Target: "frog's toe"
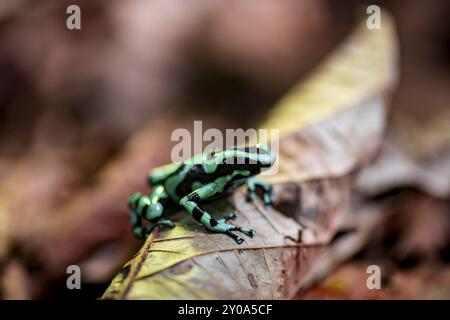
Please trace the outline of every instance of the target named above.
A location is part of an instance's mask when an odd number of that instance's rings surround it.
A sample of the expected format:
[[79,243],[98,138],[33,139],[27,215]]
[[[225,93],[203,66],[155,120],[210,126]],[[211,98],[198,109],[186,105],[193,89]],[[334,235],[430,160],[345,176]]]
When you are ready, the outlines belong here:
[[236,227],[238,228],[237,230],[243,233],[252,238],[254,237],[256,233],[255,230],[249,228],[241,227]]
[[246,201],[248,202],[252,202],[256,200],[256,193],[254,192],[250,192],[247,194]]
[[231,231],[238,231],[243,233],[250,237],[252,237],[255,235],[255,231],[253,229],[242,227],[237,226],[233,224],[229,224],[224,222],[222,218],[222,221],[218,220],[216,225],[212,226],[211,225],[208,229],[214,232],[224,233],[228,235],[234,239],[238,244],[240,244],[245,240],[234,233]]
[[233,212],[229,214],[224,218],[220,219],[217,220],[219,224],[225,223],[229,220],[233,220],[236,219],[237,216],[236,213]]
[[244,241],[244,239],[238,236],[234,233],[229,230],[227,231],[226,232],[227,236],[228,235],[235,240],[238,244],[242,244]]
[[132,231],[134,235],[137,239],[141,239],[145,237],[144,231],[142,227],[134,227]]
[[175,225],[173,221],[166,219],[162,219],[158,221],[154,224],[166,227],[170,227],[171,228],[175,227]]
[[255,233],[256,233],[255,230],[251,229],[252,228],[241,227],[233,225],[233,228],[232,226],[231,230],[236,231],[238,231],[243,233],[250,237],[254,237]]
[[231,212],[233,213],[229,213],[225,219],[230,220],[232,220],[236,218],[237,216],[235,212]]

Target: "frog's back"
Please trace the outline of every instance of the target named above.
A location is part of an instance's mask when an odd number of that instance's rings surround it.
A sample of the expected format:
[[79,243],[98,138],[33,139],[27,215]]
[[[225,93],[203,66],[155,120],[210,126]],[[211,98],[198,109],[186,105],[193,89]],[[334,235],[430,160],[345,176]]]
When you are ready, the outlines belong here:
[[219,177],[229,175],[231,170],[230,166],[222,165],[218,165],[216,169],[212,172],[208,172],[203,164],[189,164],[185,163],[182,168],[178,170],[175,174],[168,178],[165,183],[165,189],[174,201],[179,201],[183,197],[196,190],[202,186],[215,181]]
[[155,185],[164,183],[168,178],[174,175],[179,171],[182,169],[183,164],[181,163],[171,163],[166,165],[159,167],[156,168],[151,171],[148,177],[148,181],[151,185]]

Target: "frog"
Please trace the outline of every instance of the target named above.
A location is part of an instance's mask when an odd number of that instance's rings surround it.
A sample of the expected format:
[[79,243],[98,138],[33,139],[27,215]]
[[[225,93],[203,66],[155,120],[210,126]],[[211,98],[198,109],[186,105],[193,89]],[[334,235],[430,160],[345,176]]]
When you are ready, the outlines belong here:
[[[147,176],[147,182],[152,191],[148,196],[137,192],[131,195],[128,202],[128,206],[130,210],[130,220],[133,234],[138,238],[146,238],[157,227],[175,227],[174,222],[164,217],[165,213],[175,209],[183,209],[194,219],[211,232],[226,234],[240,244],[245,240],[234,232],[239,232],[253,238],[256,231],[248,227],[241,227],[229,222],[237,217],[235,211],[222,218],[218,219],[202,208],[202,204],[227,196],[243,185],[247,186],[247,201],[253,202],[260,196],[265,207],[272,206],[272,186],[257,176],[271,167],[275,161],[275,157],[266,144],[259,143],[255,145],[241,147],[237,146],[224,149],[213,149],[199,154],[186,161],[172,163],[152,169]],[[257,190],[262,191],[262,195],[258,194]],[[142,222],[148,222],[145,226]]]

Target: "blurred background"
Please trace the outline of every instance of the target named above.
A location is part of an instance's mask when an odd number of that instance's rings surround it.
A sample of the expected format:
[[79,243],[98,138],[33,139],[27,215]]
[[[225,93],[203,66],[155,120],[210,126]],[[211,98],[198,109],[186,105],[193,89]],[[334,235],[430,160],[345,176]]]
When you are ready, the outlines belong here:
[[[5,299],[94,299],[100,296],[121,266],[132,257],[141,244],[131,236],[126,202],[130,193],[146,190],[145,175],[150,168],[170,162],[170,134],[175,128],[192,127],[194,119],[202,120],[204,128],[247,128],[257,126],[276,101],[294,84],[306,75],[348,35],[370,4],[378,4],[393,16],[397,29],[400,48],[400,79],[391,110],[387,140],[382,159],[362,175],[358,191],[372,201],[387,203],[385,218],[351,259],[337,266],[321,281],[305,292],[299,293],[298,298],[450,298],[450,109],[450,3],[445,0],[378,1],[276,0],[225,1],[77,0],[5,0],[0,3],[0,298]],[[390,271],[382,276],[384,290],[375,292],[366,290],[366,266],[375,262]],[[73,263],[82,268],[82,290],[66,290],[66,267]],[[81,31],[66,29],[66,9],[71,3],[81,6]]]

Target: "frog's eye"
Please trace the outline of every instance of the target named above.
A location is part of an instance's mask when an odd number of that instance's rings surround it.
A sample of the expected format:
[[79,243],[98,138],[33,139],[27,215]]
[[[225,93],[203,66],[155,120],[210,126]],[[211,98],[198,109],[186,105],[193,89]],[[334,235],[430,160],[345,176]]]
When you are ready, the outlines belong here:
[[216,156],[216,154],[222,150],[216,148],[215,149],[211,149],[207,151],[207,153],[208,157],[212,157]]
[[211,150],[207,152],[206,155],[206,161],[211,161],[215,159],[216,152],[215,150]]

